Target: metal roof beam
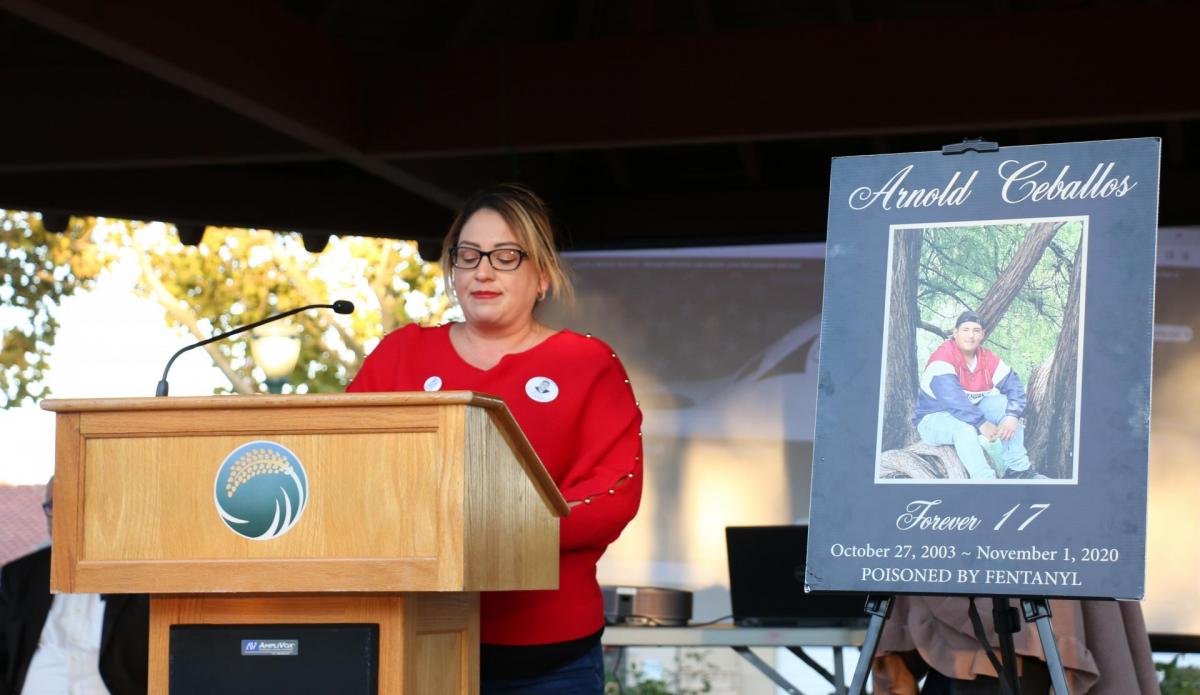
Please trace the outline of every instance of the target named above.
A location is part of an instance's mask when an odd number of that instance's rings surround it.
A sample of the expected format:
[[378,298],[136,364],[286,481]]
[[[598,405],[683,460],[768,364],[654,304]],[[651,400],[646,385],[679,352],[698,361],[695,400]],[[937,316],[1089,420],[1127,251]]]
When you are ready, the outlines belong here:
[[359,98],[361,88],[349,55],[320,31],[275,3],[216,0],[174,3],[151,0],[122,0],[114,3],[91,0],[0,0],[0,8],[203,98],[437,204],[452,208],[457,205],[457,197],[392,165],[365,154],[362,148],[362,117]]

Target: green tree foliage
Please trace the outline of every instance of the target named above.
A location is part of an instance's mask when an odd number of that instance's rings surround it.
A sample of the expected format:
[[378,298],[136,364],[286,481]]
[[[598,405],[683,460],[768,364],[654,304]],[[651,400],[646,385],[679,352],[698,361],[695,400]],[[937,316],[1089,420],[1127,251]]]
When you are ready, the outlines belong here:
[[[928,228],[924,231],[919,277],[918,306],[923,330],[918,333],[918,368],[922,368],[929,355],[946,338],[933,330],[949,331],[960,312],[969,309],[976,312],[1031,228],[1027,223],[960,227]],[[1011,365],[1024,380],[1054,352],[1070,290],[1073,261],[1082,236],[1082,224],[1076,220],[1061,226],[998,325],[989,328],[986,345]]]
[[1161,677],[1160,685],[1161,695],[1200,695],[1200,669],[1179,665],[1179,655],[1176,655],[1170,662],[1154,664]]
[[[307,253],[299,235],[247,229],[209,228],[197,247],[184,246],[173,232],[155,234],[143,225],[129,223],[129,237],[139,256],[142,272],[139,290],[165,307],[168,323],[185,327],[198,339],[264,318],[270,314],[308,304],[347,299],[356,303],[356,312],[347,318],[328,311],[309,311],[293,319],[302,340],[300,358],[289,382],[295,392],[334,392],[343,390],[370,348],[386,333],[409,322],[440,323],[449,303],[441,288],[439,266],[421,261],[413,243],[360,237],[334,238],[322,254]],[[248,335],[210,345],[210,355],[230,380],[232,390],[245,393],[263,390],[264,376],[250,357]]]
[[662,669],[660,674],[656,677],[648,675],[642,665],[636,662],[630,665],[630,674],[611,673],[606,675],[605,694],[623,693],[627,695],[700,695],[713,691],[713,682],[719,671],[718,667],[707,659],[704,651],[693,649],[680,649],[675,652],[674,668]]
[[40,215],[0,210],[0,321],[4,334],[0,357],[0,407],[7,408],[44,397],[46,393],[41,377],[46,367],[46,356],[53,343],[58,325],[54,317],[54,309],[67,297],[79,290],[89,288],[112,258],[93,239],[93,225],[90,220],[74,218],[70,227],[63,233],[48,232],[43,228]]
[[[365,356],[385,333],[410,322],[440,323],[450,306],[441,285],[440,267],[421,261],[412,242],[353,237],[333,238],[322,254],[307,253],[298,234],[278,234],[265,230],[209,228],[199,246],[184,246],[170,225],[74,218],[72,228],[62,235],[44,232],[35,214],[7,213],[3,219],[3,268],[6,278],[1,319],[18,327],[6,331],[0,384],[4,391],[4,408],[48,395],[42,382],[56,326],[53,308],[72,292],[89,287],[107,265],[117,259],[138,264],[140,274],[136,292],[161,304],[168,325],[182,327],[197,340],[303,305],[346,299],[355,302],[356,312],[344,317],[327,310],[310,311],[292,318],[301,340],[301,356],[284,392],[335,392],[343,389]],[[218,392],[256,393],[265,389],[265,376],[252,360],[248,334],[204,347],[230,383]]]

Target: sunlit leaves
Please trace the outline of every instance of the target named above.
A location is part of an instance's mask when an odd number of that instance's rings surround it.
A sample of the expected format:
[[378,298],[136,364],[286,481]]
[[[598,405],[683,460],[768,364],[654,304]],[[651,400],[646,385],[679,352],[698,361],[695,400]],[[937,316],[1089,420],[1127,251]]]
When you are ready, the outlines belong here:
[[[161,304],[167,324],[182,327],[197,340],[302,305],[349,299],[358,307],[352,316],[339,316],[328,310],[309,311],[294,319],[302,340],[301,355],[287,391],[303,392],[342,391],[365,355],[385,333],[412,321],[439,324],[448,307],[438,266],[422,262],[413,243],[370,238],[334,237],[322,254],[307,253],[298,234],[277,234],[268,230],[209,228],[198,246],[183,245],[169,225],[72,218],[72,226],[63,234],[46,233],[37,214],[0,211],[0,325],[5,329],[0,358],[0,408],[47,396],[43,380],[55,334],[54,308],[74,292],[90,287],[106,267],[119,258],[138,263],[141,272],[136,292]],[[246,336],[215,343],[214,360],[230,380],[229,390],[262,390],[265,375],[252,362]]]
[[92,220],[73,218],[71,226],[61,234],[45,231],[39,214],[0,211],[0,325],[4,331],[0,357],[0,407],[9,408],[46,395],[41,380],[46,357],[58,327],[52,312],[67,297],[78,290],[88,288],[111,260],[111,256],[92,239],[94,225]]
[[[448,303],[440,291],[440,269],[419,259],[413,243],[371,238],[335,237],[320,255],[306,251],[298,234],[278,234],[264,230],[209,228],[198,247],[183,246],[172,233],[160,238],[154,248],[144,248],[151,272],[172,297],[183,300],[187,312],[215,333],[260,320],[268,315],[308,304],[326,304],[342,298],[355,302],[356,312],[344,317],[327,310],[312,310],[292,319],[299,329],[302,342],[299,361],[291,377],[289,390],[300,392],[341,391],[356,371],[364,355],[386,332],[413,321],[439,323]],[[246,335],[216,344],[235,371],[255,384],[263,384],[264,375],[251,362]],[[149,282],[142,288],[150,297],[156,293]],[[179,323],[178,311],[167,316],[170,322]]]

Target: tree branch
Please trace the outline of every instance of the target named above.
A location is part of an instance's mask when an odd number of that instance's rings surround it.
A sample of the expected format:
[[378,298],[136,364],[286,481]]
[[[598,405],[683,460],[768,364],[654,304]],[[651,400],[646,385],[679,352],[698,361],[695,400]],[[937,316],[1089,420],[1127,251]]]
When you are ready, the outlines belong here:
[[[302,315],[301,320],[308,328],[311,335],[315,335],[319,346],[324,351],[335,357],[339,357],[339,351],[329,344],[324,335],[324,327],[321,323],[309,316]],[[352,362],[340,361],[352,374],[361,362],[363,358],[362,350],[348,343],[346,345],[356,355]],[[337,331],[344,344],[348,339],[357,345],[357,341],[353,341],[352,336],[336,321],[329,322]]]
[[940,339],[945,340],[948,336],[949,331],[943,329],[933,324],[923,321],[919,321],[917,327],[925,330],[939,337]]
[[[962,286],[940,270],[929,265],[923,263],[922,268],[937,276],[942,279],[955,289],[969,295],[978,302],[982,299],[978,294]],[[935,288],[953,297],[966,308],[972,306],[946,288]]]
[[[936,268],[931,265],[929,269],[962,291],[976,298],[977,302],[983,297],[976,292],[965,287],[944,273],[938,268]],[[934,254],[942,261],[943,265],[956,265],[961,266],[961,263],[948,257],[943,250],[933,245],[932,249]],[[988,280],[971,271],[974,278],[986,284]]]
[[989,332],[998,324],[1026,281],[1064,221],[1051,222],[1034,224],[1029,232],[1022,241],[1009,264],[1000,275],[980,304],[977,310]]
[[[210,338],[200,328],[194,313],[184,310],[179,301],[165,287],[147,258],[146,251],[134,243],[142,278],[150,288],[155,299],[174,319],[186,328],[198,341]],[[235,390],[242,395],[250,395],[258,392],[248,380],[239,375],[225,356],[213,342],[203,346],[215,365],[220,369]]]
[[380,240],[383,245],[379,261],[376,265],[374,276],[369,284],[380,306],[382,330],[385,336],[397,327],[394,314],[396,298],[389,290],[390,282],[395,271],[398,253],[393,243]]
[[[311,283],[307,275],[301,272],[296,263],[294,258],[286,255],[274,254],[276,265],[282,269],[289,281],[298,289],[305,288],[301,291],[305,298],[305,303],[319,303],[328,301],[328,296],[319,296],[311,290]],[[330,320],[329,324],[333,326],[343,342],[357,357],[356,362],[361,361],[364,350],[362,346],[351,332],[347,330],[336,320]],[[314,331],[325,348],[333,355],[337,355],[337,351],[329,350],[320,329]]]

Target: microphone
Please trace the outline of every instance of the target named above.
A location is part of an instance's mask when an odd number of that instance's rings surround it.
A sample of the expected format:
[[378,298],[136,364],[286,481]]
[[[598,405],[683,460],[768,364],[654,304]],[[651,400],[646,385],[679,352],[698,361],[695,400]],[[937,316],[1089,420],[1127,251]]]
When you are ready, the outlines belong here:
[[355,310],[352,302],[344,300],[339,300],[329,304],[312,304],[269,316],[251,324],[245,325],[187,346],[176,352],[167,363],[164,369],[162,377],[156,387],[155,397],[163,397],[168,395],[169,388],[167,380],[167,375],[173,363],[182,353],[260,326],[310,309],[321,308],[330,308],[339,314],[350,314]]

